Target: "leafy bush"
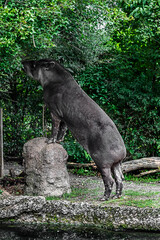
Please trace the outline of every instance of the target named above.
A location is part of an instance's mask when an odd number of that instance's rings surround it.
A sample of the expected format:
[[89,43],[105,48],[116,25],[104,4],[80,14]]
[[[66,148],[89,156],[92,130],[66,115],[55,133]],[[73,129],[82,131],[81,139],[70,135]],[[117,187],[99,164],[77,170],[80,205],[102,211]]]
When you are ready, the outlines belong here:
[[83,148],[72,136],[70,132],[68,132],[67,137],[66,135],[64,143],[62,143],[63,146],[66,150],[69,156],[69,161],[84,163],[85,162],[89,162],[91,161],[91,157],[90,156]]
[[128,68],[122,69],[126,60],[121,59],[121,63],[118,59],[109,64],[103,64],[90,67],[84,72],[80,74],[77,78],[85,90],[106,112],[114,121],[122,135],[128,151],[128,155],[133,158],[138,158],[146,156],[160,156],[159,151],[160,121],[159,123],[160,105],[160,100],[158,95],[153,90],[147,76],[140,74],[135,77],[135,71],[132,67],[131,62],[128,63]]
[[[82,87],[106,112],[116,124],[125,142],[128,152],[128,158],[138,158],[146,156],[160,156],[160,124],[159,120],[160,112],[160,100],[159,96],[160,86],[159,58],[160,54],[159,21],[159,1],[137,1],[123,0],[114,2],[97,0],[93,1],[53,1],[44,0],[36,1],[29,1],[24,4],[13,0],[0,4],[1,37],[0,42],[1,47],[0,58],[0,105],[4,110],[4,150],[5,156],[21,156],[23,144],[31,138],[43,135],[42,124],[42,89],[38,84],[25,76],[22,72],[21,60],[31,58],[37,59],[49,57],[57,59],[73,70],[76,79]],[[69,132],[63,144],[69,153],[71,161],[86,162],[90,161],[90,157],[73,138]],[[48,111],[45,118],[50,119]]]
[[3,114],[4,136],[4,152],[5,158],[8,156],[13,156],[18,157],[22,156],[22,149],[25,142],[30,139],[35,137],[42,136],[43,132],[42,131],[42,93],[41,88],[37,87],[37,83],[31,80],[25,76],[22,72],[18,72],[15,77],[10,79],[10,86],[14,85],[14,88],[8,88],[9,93],[8,95],[4,95],[2,100],[0,101],[0,105],[3,109]]

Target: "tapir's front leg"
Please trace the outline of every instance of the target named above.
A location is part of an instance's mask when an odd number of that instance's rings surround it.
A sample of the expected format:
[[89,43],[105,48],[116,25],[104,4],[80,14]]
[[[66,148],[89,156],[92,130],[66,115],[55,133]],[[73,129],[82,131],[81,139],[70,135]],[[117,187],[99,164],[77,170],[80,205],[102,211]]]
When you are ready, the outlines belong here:
[[58,142],[62,142],[64,139],[65,134],[67,129],[67,126],[65,122],[63,121],[60,122],[59,130],[58,134],[57,139]]
[[55,143],[57,140],[57,136],[59,131],[59,127],[61,120],[56,116],[52,113],[51,112],[52,126],[52,135],[50,139],[48,140],[48,144],[51,143]]

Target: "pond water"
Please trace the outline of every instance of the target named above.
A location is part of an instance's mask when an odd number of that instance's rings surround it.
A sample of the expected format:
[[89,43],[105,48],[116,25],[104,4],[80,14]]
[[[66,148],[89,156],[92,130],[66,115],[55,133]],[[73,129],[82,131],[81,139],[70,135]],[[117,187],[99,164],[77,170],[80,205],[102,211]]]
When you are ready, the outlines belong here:
[[13,240],[11,239],[18,240],[90,240],[88,239],[97,240],[129,240],[160,240],[160,233],[137,232],[122,232],[108,231],[103,229],[90,227],[86,228],[87,227],[70,227],[68,228],[57,225],[50,225],[50,227],[42,225],[38,227],[31,226],[27,225],[27,226],[4,225],[0,225],[0,240]]

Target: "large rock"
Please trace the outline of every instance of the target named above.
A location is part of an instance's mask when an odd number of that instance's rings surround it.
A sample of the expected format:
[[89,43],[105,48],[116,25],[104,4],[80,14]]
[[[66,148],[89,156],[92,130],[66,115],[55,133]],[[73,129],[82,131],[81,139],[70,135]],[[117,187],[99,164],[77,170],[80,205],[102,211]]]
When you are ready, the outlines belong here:
[[46,202],[44,197],[40,196],[36,197],[26,196],[12,196],[4,199],[0,199],[0,221],[3,219],[7,219],[5,220],[12,218],[22,215],[25,213],[26,215],[30,213],[30,212],[34,213],[35,212],[40,212],[45,204]]
[[55,143],[47,144],[46,141],[48,139],[44,138],[36,138],[29,141],[25,144],[23,150],[23,154],[25,162],[26,184],[25,190],[25,194],[29,195],[52,196],[60,196],[65,193],[69,193],[71,192],[69,180],[69,177],[66,166],[66,162],[68,157],[67,153],[63,147],[59,144]]

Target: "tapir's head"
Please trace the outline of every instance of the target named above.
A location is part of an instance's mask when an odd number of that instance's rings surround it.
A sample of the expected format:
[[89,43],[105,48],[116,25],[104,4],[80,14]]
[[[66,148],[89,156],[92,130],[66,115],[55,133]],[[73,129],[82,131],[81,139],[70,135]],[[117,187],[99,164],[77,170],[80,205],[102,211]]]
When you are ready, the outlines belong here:
[[48,59],[41,59],[43,60],[36,61],[30,60],[32,61],[23,61],[22,63],[24,67],[24,71],[28,74],[27,75],[40,82],[43,88],[47,83],[54,82],[61,82],[65,81],[69,78],[72,78],[69,72],[65,69],[59,64],[56,61]]

